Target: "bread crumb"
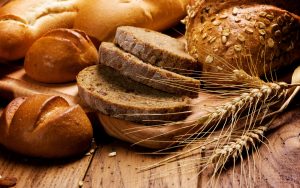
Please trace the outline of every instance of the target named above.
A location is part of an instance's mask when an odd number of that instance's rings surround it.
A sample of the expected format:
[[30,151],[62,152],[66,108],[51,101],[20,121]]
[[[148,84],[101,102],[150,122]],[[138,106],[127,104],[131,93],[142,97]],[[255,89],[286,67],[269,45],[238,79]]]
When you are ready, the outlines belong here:
[[112,152],[108,154],[109,157],[113,157],[116,156],[117,153],[116,152]]
[[80,187],[83,187],[83,181],[81,179],[78,183],[79,188]]

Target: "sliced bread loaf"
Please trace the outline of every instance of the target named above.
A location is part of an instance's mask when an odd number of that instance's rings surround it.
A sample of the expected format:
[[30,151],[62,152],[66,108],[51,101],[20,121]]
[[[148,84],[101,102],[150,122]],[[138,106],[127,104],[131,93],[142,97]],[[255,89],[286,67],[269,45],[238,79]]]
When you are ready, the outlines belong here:
[[176,72],[180,74],[187,75],[185,74],[191,75],[194,71],[198,71],[200,68],[200,66],[194,58],[185,52],[185,43],[169,36],[158,32],[143,28],[139,28],[130,26],[122,26],[117,28],[115,38],[115,42],[124,50],[134,55],[145,62],[149,63],[156,66],[162,67],[171,71]]
[[166,121],[177,121],[186,118],[190,113],[189,98],[175,95],[160,91],[134,81],[128,78],[123,76],[113,69],[103,65],[95,65],[84,69],[77,75],[77,82],[79,91],[79,95],[83,101],[84,101],[91,107],[105,114],[122,119],[147,124],[157,124]]
[[100,58],[100,63],[110,67],[116,70],[121,74],[130,78],[136,81],[160,90],[165,91],[169,93],[182,94],[187,95],[193,97],[197,97],[199,92],[200,85],[200,81],[190,77],[184,76],[178,74],[155,66],[145,63],[133,55],[125,52],[116,46],[112,43],[103,42],[99,48]]

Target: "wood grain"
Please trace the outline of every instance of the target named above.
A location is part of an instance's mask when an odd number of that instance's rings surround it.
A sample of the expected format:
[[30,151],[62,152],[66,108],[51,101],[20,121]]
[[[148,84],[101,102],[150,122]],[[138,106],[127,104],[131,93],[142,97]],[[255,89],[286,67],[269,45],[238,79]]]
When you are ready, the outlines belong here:
[[86,171],[93,156],[85,156],[81,159],[79,158],[70,160],[54,161],[34,159],[29,159],[15,155],[3,148],[0,148],[0,175],[4,177],[13,177],[17,178],[17,183],[16,188],[34,187],[35,188],[45,188],[78,187],[79,181],[83,180]]
[[[129,188],[133,187],[137,188],[150,187],[148,188],[172,187],[176,188],[183,187],[197,187],[198,177],[194,178],[191,178],[191,174],[196,174],[198,168],[192,169],[191,173],[187,174],[181,173],[184,167],[180,167],[181,163],[172,164],[164,167],[143,172],[140,172],[141,167],[149,165],[161,160],[163,156],[153,156],[137,153],[141,151],[145,152],[145,149],[141,150],[131,148],[127,145],[117,141],[113,143],[105,145],[102,150],[98,150],[95,155],[84,182],[84,187],[91,187],[104,188],[108,187]],[[114,151],[116,152],[116,156],[110,158],[108,154]]]
[[[104,144],[103,149],[97,152],[90,167],[85,180],[85,187],[135,187],[187,187],[191,188],[202,187],[207,187],[211,174],[209,170],[198,176],[197,162],[188,167],[184,167],[185,162],[177,162],[143,172],[139,173],[139,168],[150,165],[162,160],[168,156],[157,156],[138,154],[141,151],[150,153],[152,151],[138,148],[132,148],[128,145],[118,141],[112,144]],[[241,167],[239,163],[234,169],[230,168],[221,175],[220,179],[216,184],[217,187],[282,187],[286,186],[293,187],[300,187],[300,164],[298,160],[300,152],[300,110],[298,106],[276,119],[272,126],[273,130],[266,135],[268,140],[268,145],[262,145],[256,153],[243,163],[244,173],[241,173]],[[111,151],[116,151],[117,155],[113,157],[108,156]],[[184,173],[189,169],[190,173]],[[200,156],[193,156],[196,158],[202,157]]]

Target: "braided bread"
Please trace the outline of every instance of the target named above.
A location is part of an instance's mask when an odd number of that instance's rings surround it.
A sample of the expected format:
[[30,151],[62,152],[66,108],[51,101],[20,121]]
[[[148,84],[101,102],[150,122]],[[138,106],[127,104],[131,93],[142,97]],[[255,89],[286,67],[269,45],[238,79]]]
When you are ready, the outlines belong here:
[[[255,73],[258,77],[289,64],[300,57],[300,45],[299,41],[300,23],[300,17],[288,10],[300,13],[294,6],[299,7],[299,3],[290,1],[278,0],[280,1],[260,0],[251,1],[245,0],[239,0],[217,1],[207,0],[205,1],[195,1],[194,5],[189,8],[188,15],[186,19],[186,35],[189,53],[203,64],[203,72],[224,73],[232,73],[233,68],[240,68],[251,74]],[[251,55],[251,60],[248,55]]]
[[24,155],[36,157],[51,158],[69,157],[70,156],[82,153],[89,147],[92,137],[92,127],[88,118],[79,105],[71,106],[62,97],[45,95],[34,95],[29,97],[20,97],[13,100],[4,110],[0,120],[0,143],[10,150]]

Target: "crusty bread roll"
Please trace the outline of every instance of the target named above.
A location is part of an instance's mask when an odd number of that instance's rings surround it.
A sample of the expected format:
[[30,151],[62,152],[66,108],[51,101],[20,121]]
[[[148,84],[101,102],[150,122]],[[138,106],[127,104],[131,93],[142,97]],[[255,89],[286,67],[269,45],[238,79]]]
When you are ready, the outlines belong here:
[[78,105],[70,106],[62,97],[45,95],[34,95],[29,97],[17,98],[11,102],[5,109],[0,120],[0,143],[12,151],[29,156],[47,158],[54,158],[67,157],[83,153],[85,151],[89,148],[93,135],[91,123],[83,110]]
[[[188,45],[188,49],[191,55],[203,64],[203,72],[208,74],[205,78],[209,77],[212,73],[220,76],[217,78],[212,78],[214,82],[229,80],[229,76],[233,74],[233,69],[242,69],[254,76],[263,76],[286,65],[290,64],[296,59],[300,58],[299,31],[300,33],[300,17],[286,10],[270,5],[263,4],[262,0],[249,1],[245,0],[238,1],[234,0],[229,0],[223,3],[219,0],[219,4],[211,0],[205,1],[196,1],[196,4],[189,9],[189,14],[187,18],[187,27],[186,36]],[[279,4],[283,7],[288,8],[289,3],[284,3],[282,0],[270,2],[269,0],[264,3],[275,4]]]
[[129,0],[87,0],[80,4],[78,15],[75,20],[74,27],[83,30],[89,35],[101,41],[112,39],[118,26],[127,25],[143,27],[155,30],[163,30],[173,25],[181,20],[186,13],[186,7],[188,4],[189,0],[147,0],[143,1]]
[[93,44],[85,33],[78,30],[66,29],[56,29],[50,31],[34,42],[26,54],[24,63],[24,67],[27,75],[37,81],[47,83],[59,83],[71,81],[75,81],[77,73],[86,67],[87,67],[97,63],[99,58],[97,50]]
[[30,46],[34,41],[48,31],[52,29],[59,28],[71,28],[73,25],[74,19],[77,14],[78,10],[78,0],[38,0],[32,1],[18,0],[14,0],[9,2],[0,8],[0,59],[9,60],[13,60],[18,59],[23,57]]

